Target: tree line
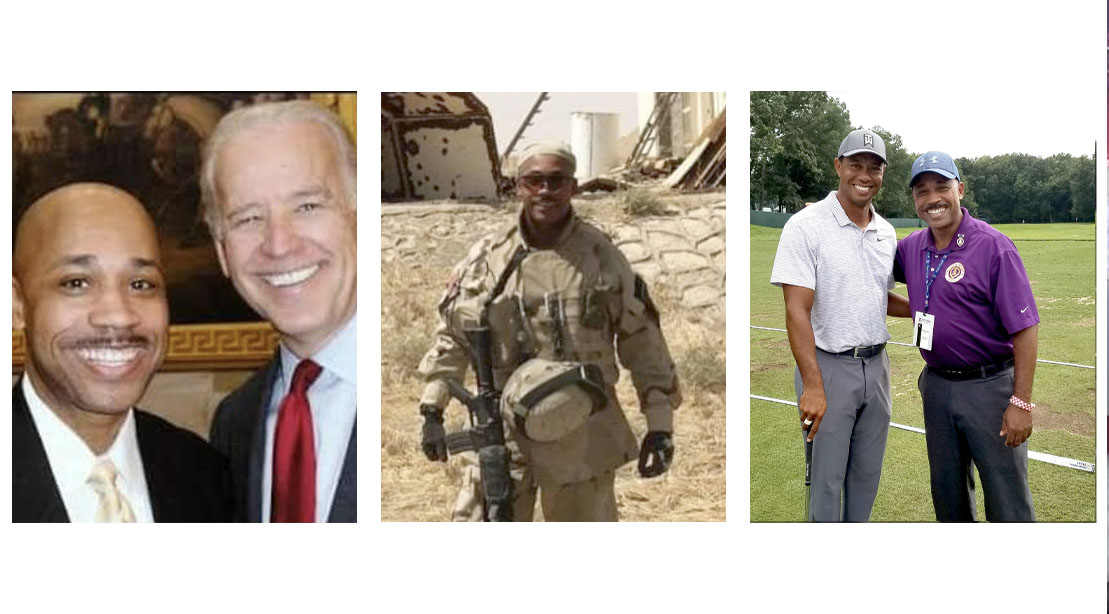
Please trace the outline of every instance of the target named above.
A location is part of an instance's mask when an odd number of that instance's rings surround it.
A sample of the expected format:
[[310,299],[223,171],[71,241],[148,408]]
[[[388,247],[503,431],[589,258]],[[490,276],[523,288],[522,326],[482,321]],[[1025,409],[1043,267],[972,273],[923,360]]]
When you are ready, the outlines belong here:
[[[853,129],[849,112],[842,102],[821,91],[798,92],[751,92],[750,192],[752,208],[794,213],[807,203],[821,199],[839,185],[832,161],[844,136]],[[962,204],[976,217],[994,223],[1093,222],[1095,214],[1095,169],[1093,157],[1059,153],[1046,158],[1012,152],[1001,156],[955,157],[966,191]],[[906,152],[900,136],[881,126],[871,126],[885,141],[888,164],[884,176],[882,189],[873,203],[884,218],[916,218],[908,183],[912,163],[922,152]]]

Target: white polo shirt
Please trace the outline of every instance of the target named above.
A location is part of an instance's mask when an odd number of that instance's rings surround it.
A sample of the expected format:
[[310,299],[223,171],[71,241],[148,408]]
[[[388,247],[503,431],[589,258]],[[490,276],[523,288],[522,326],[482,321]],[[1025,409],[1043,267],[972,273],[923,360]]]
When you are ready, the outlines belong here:
[[886,325],[887,291],[895,286],[892,269],[896,250],[896,235],[893,227],[871,208],[871,222],[862,230],[848,218],[833,190],[826,198],[794,214],[787,222],[781,235],[771,275],[771,283],[777,286],[786,284],[813,289],[815,293],[811,319],[817,348],[834,353],[885,342],[891,339]]

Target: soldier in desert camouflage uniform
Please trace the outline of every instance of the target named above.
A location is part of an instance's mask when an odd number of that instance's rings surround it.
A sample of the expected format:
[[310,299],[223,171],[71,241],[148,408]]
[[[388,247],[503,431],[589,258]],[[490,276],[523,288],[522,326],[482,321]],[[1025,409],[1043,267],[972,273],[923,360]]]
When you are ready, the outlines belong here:
[[[481,305],[519,247],[527,251],[499,297],[490,304],[489,321],[494,333],[493,367],[496,390],[504,390],[517,368],[534,358],[516,379],[522,381],[537,374],[565,372],[574,365],[595,365],[604,394],[592,413],[578,413],[584,421],[568,435],[552,442],[525,435],[510,417],[505,422],[513,453],[514,511],[516,520],[531,520],[538,488],[545,520],[616,521],[614,470],[639,456],[639,472],[646,478],[666,472],[674,453],[672,414],[681,401],[677,375],[645,284],[606,235],[576,216],[569,201],[577,189],[574,155],[562,144],[540,143],[525,149],[518,168],[517,193],[523,202],[518,221],[480,240],[454,269],[439,307],[441,319],[433,344],[419,366],[428,383],[421,398],[420,412],[424,417],[422,448],[430,460],[447,461],[443,412],[451,397],[445,380],[463,381],[468,364],[466,342],[462,329],[477,321]],[[463,483],[452,517],[457,520],[481,519],[481,491],[475,453],[464,452],[455,457],[461,467]],[[649,430],[639,446],[614,392],[619,376],[616,355],[629,371]],[[512,404],[506,393],[505,411]]]

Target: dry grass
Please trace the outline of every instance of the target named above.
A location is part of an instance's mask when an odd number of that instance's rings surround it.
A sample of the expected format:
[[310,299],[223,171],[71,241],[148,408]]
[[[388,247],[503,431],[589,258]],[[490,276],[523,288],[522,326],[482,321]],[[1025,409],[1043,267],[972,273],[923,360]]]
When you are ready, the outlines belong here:
[[[450,464],[428,462],[419,449],[421,420],[417,408],[423,384],[415,370],[420,358],[429,345],[436,321],[435,308],[450,267],[411,267],[402,261],[382,264],[382,345],[381,512],[383,521],[447,521],[456,492],[456,472]],[[620,518],[627,521],[725,521],[725,334],[721,326],[711,329],[685,321],[663,288],[651,288],[661,313],[662,325],[681,378],[684,403],[675,416],[676,459],[668,474],[658,479],[639,479],[632,462],[617,470],[616,493]],[[646,431],[629,375],[624,372],[616,391],[639,439]],[[463,424],[465,410],[454,401],[448,409],[448,431]]]
[[647,190],[639,189],[633,189],[621,194],[619,198],[621,210],[627,215],[638,217],[663,215],[667,213],[666,206],[658,194]]
[[[616,489],[621,518],[625,520],[720,521],[725,519],[726,428],[725,423],[725,337],[723,328],[714,330],[684,321],[675,304],[658,291],[657,301],[671,354],[677,366],[682,387],[683,403],[675,418],[676,458],[670,471],[662,479],[646,480],[637,477],[634,467],[627,466],[618,471]],[[623,371],[616,392],[625,411],[633,412],[638,406],[629,373]],[[634,417],[631,424],[640,439],[646,430],[642,418]]]

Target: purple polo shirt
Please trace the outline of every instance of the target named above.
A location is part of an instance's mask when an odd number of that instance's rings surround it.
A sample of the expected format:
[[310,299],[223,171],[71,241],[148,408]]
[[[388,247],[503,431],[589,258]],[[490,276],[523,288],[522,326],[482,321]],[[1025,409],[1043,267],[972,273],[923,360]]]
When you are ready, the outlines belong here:
[[963,218],[951,242],[942,252],[937,250],[930,229],[917,230],[898,243],[894,267],[895,280],[906,283],[913,314],[924,311],[927,255],[931,253],[931,266],[936,267],[944,254],[948,254],[932,285],[927,312],[936,315],[932,351],[921,350],[921,355],[929,366],[944,369],[957,369],[997,363],[1013,357],[1012,335],[1039,322],[1038,310],[1023,263],[1013,241],[987,224],[974,218],[962,207]]

